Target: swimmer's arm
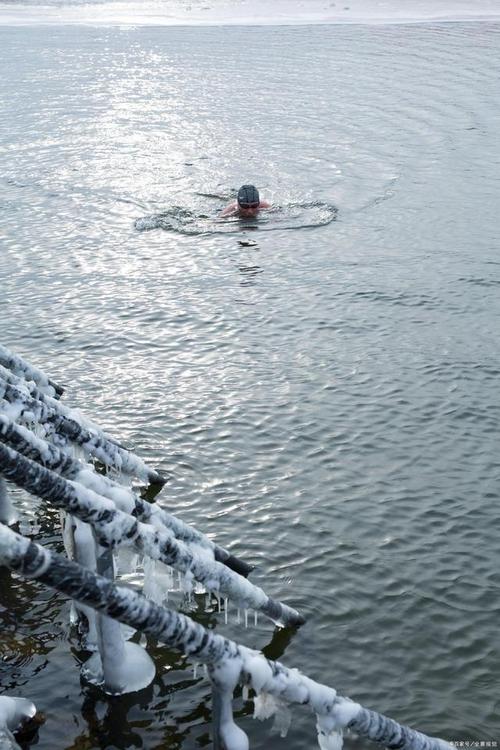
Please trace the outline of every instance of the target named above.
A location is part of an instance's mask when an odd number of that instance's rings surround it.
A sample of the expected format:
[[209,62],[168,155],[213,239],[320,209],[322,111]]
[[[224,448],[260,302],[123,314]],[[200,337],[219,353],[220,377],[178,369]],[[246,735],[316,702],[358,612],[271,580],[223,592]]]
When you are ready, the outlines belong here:
[[265,200],[261,200],[263,201],[260,201],[259,208],[262,209],[266,209],[271,207],[271,203]]
[[226,207],[219,215],[219,218],[223,218],[236,215],[238,212],[238,207],[236,202],[234,202]]

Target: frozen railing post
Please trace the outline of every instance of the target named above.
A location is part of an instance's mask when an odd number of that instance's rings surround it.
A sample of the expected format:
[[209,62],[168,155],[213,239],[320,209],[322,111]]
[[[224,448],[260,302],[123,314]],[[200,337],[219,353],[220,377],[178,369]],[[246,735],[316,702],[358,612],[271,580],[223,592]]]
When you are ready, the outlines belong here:
[[280,663],[267,660],[262,654],[247,648],[206,629],[186,616],[159,606],[133,591],[116,585],[111,581],[95,574],[17,534],[5,526],[0,526],[0,563],[25,576],[37,579],[49,586],[121,622],[151,635],[170,646],[209,665],[211,678],[219,690],[222,701],[220,735],[227,750],[246,750],[244,733],[234,724],[230,702],[227,697],[237,683],[247,685],[257,693],[256,703],[271,696],[275,701],[309,706],[316,715],[319,745],[323,750],[340,749],[342,730],[349,729],[386,747],[402,750],[452,750],[452,745],[440,739],[427,736],[337,694],[334,689],[317,683],[295,669],[289,669]]
[[[103,685],[104,689],[108,694],[117,695],[140,690],[148,686],[154,678],[156,672],[154,663],[145,650],[138,644],[126,642],[119,621],[112,618],[103,613],[98,613],[96,623],[98,644],[99,650],[90,657],[82,668],[82,673],[85,679],[98,685]],[[110,548],[101,548],[95,539],[96,559],[96,570],[98,574],[110,581],[114,581],[114,565],[112,552]]]

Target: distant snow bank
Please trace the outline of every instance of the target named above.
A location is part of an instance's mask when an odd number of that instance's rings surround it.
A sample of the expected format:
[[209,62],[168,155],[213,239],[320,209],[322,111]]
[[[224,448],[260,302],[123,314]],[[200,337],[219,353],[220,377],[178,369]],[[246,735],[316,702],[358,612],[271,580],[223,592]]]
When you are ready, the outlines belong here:
[[181,25],[199,26],[222,25],[292,25],[357,23],[366,24],[379,24],[495,20],[500,19],[500,0],[144,0],[132,2],[117,2],[102,0],[91,0],[87,2],[76,0],[46,0],[45,4],[33,0],[23,2],[0,2],[0,25],[77,24],[102,25],[164,25],[168,26]]

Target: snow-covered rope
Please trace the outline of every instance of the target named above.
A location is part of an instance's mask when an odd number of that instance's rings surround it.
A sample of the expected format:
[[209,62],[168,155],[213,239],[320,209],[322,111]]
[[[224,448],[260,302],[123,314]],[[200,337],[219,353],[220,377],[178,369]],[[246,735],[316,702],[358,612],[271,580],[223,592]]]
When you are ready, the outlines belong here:
[[0,345],[0,365],[11,371],[16,375],[33,381],[46,393],[57,398],[64,394],[64,389],[49,379],[47,375],[40,370],[36,368],[17,355],[13,353],[4,346]]
[[0,365],[0,380],[20,390],[25,395],[41,402],[53,409],[60,415],[76,421],[82,426],[92,431],[100,432],[106,439],[120,447],[124,447],[116,440],[110,436],[95,423],[87,417],[83,415],[79,409],[72,408],[60,401],[43,392],[33,381],[29,381],[18,376]]
[[93,456],[107,465],[125,473],[134,475],[155,484],[164,484],[166,480],[160,473],[147,467],[143,460],[134,454],[108,439],[100,430],[83,427],[76,419],[64,416],[57,411],[55,407],[31,397],[28,393],[0,379],[0,411],[15,421],[19,421],[28,424],[35,422],[41,425],[50,433],[55,432],[55,440],[63,446],[70,444],[79,445],[87,456]]
[[[108,477],[98,474],[90,467],[76,460],[64,451],[33,434],[29,429],[16,424],[0,413],[0,441],[22,454],[26,458],[30,459],[65,478],[79,483],[100,495],[112,500],[120,510],[131,513],[142,521],[169,528],[176,538],[188,543],[206,547],[213,551],[214,558],[241,575],[248,576],[253,567],[213,542],[195,528],[163,510],[159,505],[150,503],[140,497],[130,488],[118,484]],[[2,482],[0,478],[0,499],[2,496]]]
[[290,626],[303,625],[304,619],[296,610],[268,596],[263,590],[220,563],[216,562],[208,549],[202,548],[195,552],[194,548],[175,538],[170,530],[140,522],[128,513],[118,510],[112,501],[101,496],[77,483],[69,481],[31,461],[5,445],[0,443],[0,473],[19,486],[73,515],[92,526],[98,541],[103,547],[114,547],[121,544],[132,545],[143,554],[173,567],[185,574],[188,579],[193,579],[204,585],[207,590],[223,594],[233,600],[241,607],[260,611],[275,622]]
[[319,746],[323,750],[340,750],[342,743],[342,730],[347,729],[396,750],[452,750],[452,745],[440,739],[427,736],[337,694],[334,689],[318,683],[294,669],[289,669],[279,662],[269,661],[261,654],[204,628],[187,617],[174,611],[160,607],[132,590],[114,584],[15,533],[6,527],[0,525],[0,563],[25,576],[38,579],[47,585],[128,625],[152,635],[168,645],[210,665],[210,675],[223,703],[221,714],[223,721],[220,731],[227,750],[248,750],[248,738],[234,723],[231,708],[231,697],[234,687],[239,683],[251,688],[257,693],[256,705],[268,704],[264,716],[271,714],[277,703],[307,704],[316,714]]

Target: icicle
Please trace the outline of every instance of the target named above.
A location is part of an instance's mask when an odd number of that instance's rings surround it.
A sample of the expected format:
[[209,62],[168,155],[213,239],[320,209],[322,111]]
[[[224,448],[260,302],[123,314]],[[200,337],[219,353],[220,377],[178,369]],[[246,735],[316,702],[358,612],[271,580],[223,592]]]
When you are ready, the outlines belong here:
[[248,628],[248,611],[246,608],[244,611],[244,624],[245,628]]
[[116,564],[117,574],[122,575],[136,575],[139,562],[139,556],[131,547],[119,547],[116,551],[115,560]]
[[240,608],[238,608],[237,611],[237,624],[239,624],[241,623],[241,619]]
[[198,663],[195,663],[193,666],[193,679],[196,680],[197,680],[197,675]]
[[254,708],[253,719],[265,720],[275,715],[275,714],[278,709],[277,699],[269,693],[263,691],[254,697]]
[[318,743],[321,750],[342,750],[343,744],[343,738],[342,725],[334,713],[332,714],[316,714],[317,722],[316,726],[318,735]]
[[227,626],[228,623],[228,607],[229,601],[228,597],[225,597],[224,600],[224,621]]
[[287,703],[281,699],[262,690],[254,699],[254,712],[253,719],[265,720],[274,716],[272,731],[279,734],[282,738],[286,737],[290,726],[292,715],[289,707]]
[[247,702],[249,699],[249,686],[246,684],[245,684],[242,689],[242,697],[243,701]]
[[75,545],[73,533],[74,531],[74,526],[72,518],[70,515],[61,510],[59,514],[62,531],[63,544],[69,560],[75,560]]
[[258,613],[255,609],[254,614],[254,626],[257,627],[258,623]]
[[[287,736],[290,726],[292,718],[291,711],[287,703],[277,698],[277,707],[272,728],[272,731],[280,735],[281,739]],[[341,750],[341,747],[337,749]]]
[[321,750],[342,750],[343,746],[343,733],[334,730],[326,734],[321,731],[318,732],[318,743]]
[[4,479],[0,476],[0,523],[3,523],[7,525],[13,525],[18,519],[18,515],[13,506],[8,492],[6,483]]
[[206,590],[204,586],[197,581],[195,581],[195,584],[194,593],[198,595],[202,595],[206,593]]
[[150,558],[146,557],[143,564],[144,575],[143,582],[143,592],[146,597],[159,604],[163,603],[164,593],[161,586],[159,584],[156,569],[158,563]]
[[182,577],[182,585],[181,589],[184,593],[188,595],[189,602],[191,600],[191,596],[194,586],[194,578],[192,572],[188,570]]
[[[77,519],[72,519],[74,546],[74,555],[76,562],[93,572],[96,572],[96,555],[94,538],[90,526]],[[97,615],[94,609],[83,604],[75,602],[76,609],[84,615],[88,624],[88,632],[81,634],[82,644],[87,650],[96,651],[98,647]]]

